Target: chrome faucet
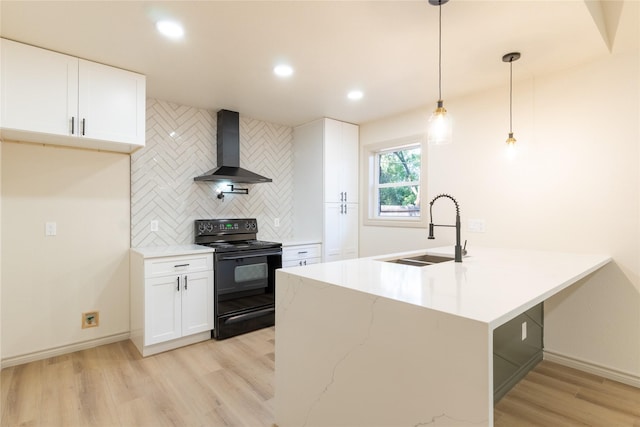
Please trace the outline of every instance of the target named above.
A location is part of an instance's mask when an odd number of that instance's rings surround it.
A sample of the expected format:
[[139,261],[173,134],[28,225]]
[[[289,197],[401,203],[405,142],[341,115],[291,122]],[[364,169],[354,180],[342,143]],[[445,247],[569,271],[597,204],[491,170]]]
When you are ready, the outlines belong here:
[[[465,250],[462,249],[461,244],[461,226],[460,217],[459,206],[456,200],[451,196],[447,194],[441,194],[433,198],[433,199],[430,203],[430,215],[429,232],[428,239],[435,239],[434,234],[434,226],[443,227],[455,227],[456,229],[455,261],[456,262],[462,262],[463,251],[466,255],[466,240],[465,243]],[[456,216],[455,225],[434,225],[432,221],[432,207],[435,201],[443,197],[448,198],[452,200],[455,205],[456,211]]]

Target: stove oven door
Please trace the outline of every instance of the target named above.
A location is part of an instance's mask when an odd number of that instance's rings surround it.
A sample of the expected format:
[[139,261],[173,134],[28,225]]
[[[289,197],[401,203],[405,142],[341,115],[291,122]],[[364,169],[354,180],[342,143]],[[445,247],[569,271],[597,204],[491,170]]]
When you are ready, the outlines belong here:
[[214,332],[214,338],[224,338],[264,327],[273,325],[275,318],[275,270],[281,267],[281,248],[274,249],[238,251],[215,254],[214,275],[215,279],[214,306],[216,321]]

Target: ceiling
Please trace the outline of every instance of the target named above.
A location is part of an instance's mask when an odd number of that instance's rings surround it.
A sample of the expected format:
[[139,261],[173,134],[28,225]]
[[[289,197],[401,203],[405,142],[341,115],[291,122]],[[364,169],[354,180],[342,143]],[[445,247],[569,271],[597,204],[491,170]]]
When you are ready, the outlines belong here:
[[[324,116],[359,124],[436,103],[438,96],[438,8],[425,1],[135,1],[4,1],[0,2],[0,35],[7,38],[146,74],[148,97],[200,108],[235,110],[248,117],[293,126]],[[571,67],[609,53],[622,3],[604,0],[531,0],[452,0],[442,7],[442,87],[444,102],[471,92],[508,85],[509,67],[501,59],[506,52],[519,51],[523,56],[514,66],[514,81]],[[186,36],[178,42],[164,38],[155,29],[155,22],[164,17],[182,22]],[[280,60],[289,62],[296,72],[288,79],[276,77],[271,70]],[[348,100],[345,94],[355,88],[362,90],[365,96],[357,101]]]

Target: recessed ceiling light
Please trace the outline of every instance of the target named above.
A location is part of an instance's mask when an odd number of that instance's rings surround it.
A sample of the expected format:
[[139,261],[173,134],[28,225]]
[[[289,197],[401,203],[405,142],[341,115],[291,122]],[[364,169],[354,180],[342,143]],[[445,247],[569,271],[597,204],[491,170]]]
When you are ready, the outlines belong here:
[[156,26],[157,30],[166,37],[174,39],[182,38],[184,34],[184,30],[182,26],[178,23],[173,21],[157,21]]
[[350,100],[358,100],[362,98],[363,96],[363,92],[359,90],[353,90],[349,92],[347,96]]
[[273,71],[277,76],[282,77],[288,77],[292,75],[293,73],[293,68],[290,66],[285,64],[281,64],[274,67]]

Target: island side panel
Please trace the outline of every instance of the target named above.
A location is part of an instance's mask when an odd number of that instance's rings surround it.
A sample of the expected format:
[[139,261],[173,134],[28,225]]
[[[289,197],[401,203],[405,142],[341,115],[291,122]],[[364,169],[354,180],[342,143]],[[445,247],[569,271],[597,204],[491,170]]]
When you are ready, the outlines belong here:
[[344,426],[487,425],[493,425],[491,334],[487,324],[328,284],[279,270],[276,277],[276,324],[275,419],[278,427],[309,426]]

